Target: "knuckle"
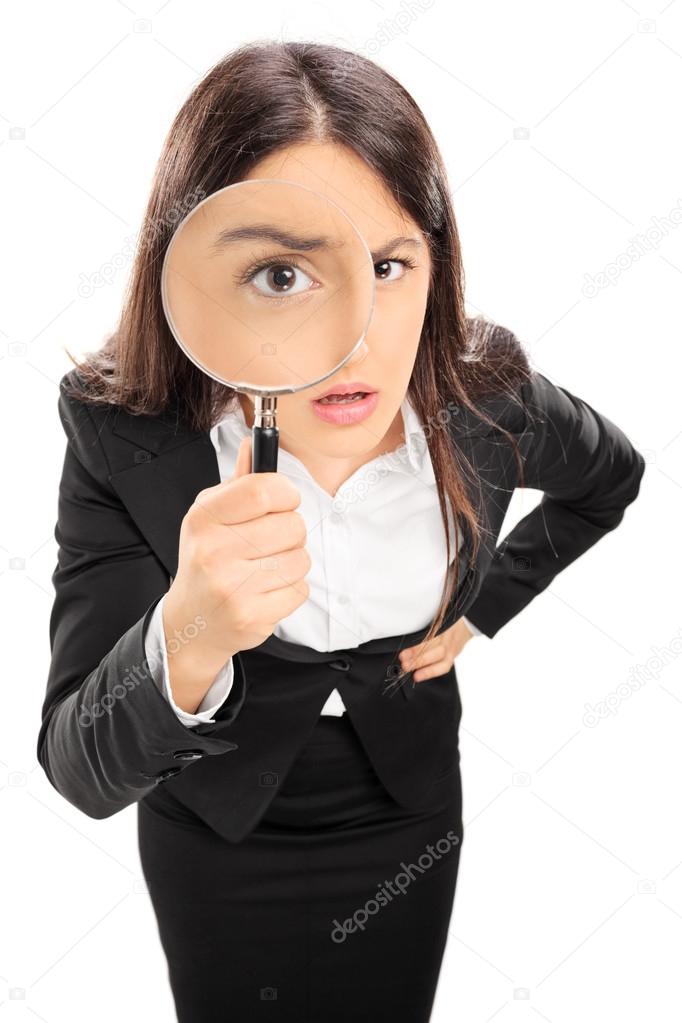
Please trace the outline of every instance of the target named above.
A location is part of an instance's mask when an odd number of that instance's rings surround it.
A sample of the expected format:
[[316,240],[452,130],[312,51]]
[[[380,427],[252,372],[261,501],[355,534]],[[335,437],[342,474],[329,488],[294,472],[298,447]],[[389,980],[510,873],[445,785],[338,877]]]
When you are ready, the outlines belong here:
[[297,542],[303,544],[307,538],[307,527],[303,517],[299,512],[294,512],[296,524],[297,536]]
[[194,543],[194,561],[201,571],[207,576],[212,577],[215,573],[215,568],[216,560],[214,547],[203,538]]
[[301,515],[296,512],[290,512],[283,524],[286,541],[290,548],[299,548],[303,547],[307,539],[307,528]]
[[288,477],[280,475],[278,482],[284,486],[288,500],[295,502],[294,507],[298,507],[301,502],[301,493],[298,487]]
[[204,488],[196,494],[193,502],[189,510],[194,512],[196,514],[197,511],[205,513],[209,512],[208,506],[213,497],[215,488]]
[[270,501],[267,489],[263,484],[262,480],[258,478],[260,474],[252,474],[253,481],[250,488],[249,499],[249,504],[253,517],[261,517],[267,513],[270,509]]
[[198,571],[203,574],[209,574],[210,563],[206,545],[199,536],[191,536],[189,550],[190,559],[193,569]]
[[183,522],[188,532],[195,535],[203,531],[211,520],[211,512],[205,501],[199,501],[196,499],[190,506],[184,518]]
[[195,501],[188,509],[183,519],[182,526],[183,530],[189,534],[195,534],[197,531],[203,518],[203,510]]
[[305,575],[309,570],[312,564],[309,554],[306,547],[301,547],[293,549],[290,553],[290,556],[295,569]]

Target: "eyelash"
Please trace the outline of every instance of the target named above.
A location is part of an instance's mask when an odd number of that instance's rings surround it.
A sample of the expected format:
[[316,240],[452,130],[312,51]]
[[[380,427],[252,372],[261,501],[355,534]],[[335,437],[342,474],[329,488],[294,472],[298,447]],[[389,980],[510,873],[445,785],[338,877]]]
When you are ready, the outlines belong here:
[[299,270],[303,273],[307,272],[290,258],[286,257],[281,258],[275,257],[269,257],[254,265],[237,275],[236,280],[239,285],[244,285],[249,283],[261,270],[269,268],[273,266],[282,265]]
[[[237,283],[241,285],[248,284],[261,270],[266,269],[281,262],[283,265],[290,266],[306,274],[306,271],[296,263],[285,257],[280,260],[274,256],[263,260],[259,263],[250,267],[242,273],[238,275]],[[388,257],[374,264],[375,268],[385,263],[392,262],[401,263],[410,269],[414,269],[417,265],[412,258],[406,256],[401,259],[389,258]]]
[[414,269],[416,265],[415,261],[410,257],[406,256],[400,259],[390,258],[388,257],[374,264],[375,267],[383,264],[384,263],[395,262],[400,263],[410,269]]

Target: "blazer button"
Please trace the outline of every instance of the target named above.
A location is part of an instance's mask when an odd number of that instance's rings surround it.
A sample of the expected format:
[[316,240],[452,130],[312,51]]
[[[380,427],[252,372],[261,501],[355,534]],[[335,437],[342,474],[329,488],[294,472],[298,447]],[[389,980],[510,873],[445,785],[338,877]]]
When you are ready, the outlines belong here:
[[348,671],[351,667],[351,661],[346,658],[340,658],[328,662],[330,667],[336,670],[344,671]]
[[182,772],[183,768],[179,767],[171,767],[157,774],[157,782],[161,782],[178,774]]
[[385,679],[390,680],[395,679],[400,673],[400,665],[394,663],[388,666],[386,673]]
[[174,760],[192,761],[201,758],[203,755],[202,751],[198,750],[193,750],[179,750],[175,751],[171,754]]

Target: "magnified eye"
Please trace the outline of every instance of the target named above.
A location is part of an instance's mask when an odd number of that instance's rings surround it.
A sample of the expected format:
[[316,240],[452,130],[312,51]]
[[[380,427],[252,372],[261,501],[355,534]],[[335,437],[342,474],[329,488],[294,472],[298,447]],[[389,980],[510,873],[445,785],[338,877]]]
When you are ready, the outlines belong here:
[[260,269],[249,279],[258,292],[266,297],[271,298],[300,294],[315,283],[306,273],[299,268],[291,264],[279,263],[274,263]]
[[[406,259],[402,260],[387,259],[374,264],[375,272],[379,280],[391,282],[399,280],[405,275],[407,268],[413,266],[412,262]],[[398,268],[399,272],[392,272],[392,268]]]

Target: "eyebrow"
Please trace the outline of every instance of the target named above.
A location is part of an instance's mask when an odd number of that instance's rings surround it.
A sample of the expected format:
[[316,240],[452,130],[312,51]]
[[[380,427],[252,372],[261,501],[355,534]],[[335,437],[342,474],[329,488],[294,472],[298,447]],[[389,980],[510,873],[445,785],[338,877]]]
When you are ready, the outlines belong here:
[[392,252],[401,245],[411,245],[419,249],[422,245],[421,240],[415,237],[407,236],[396,236],[388,241],[378,250],[372,252],[372,258],[374,262],[379,262],[387,257]]
[[[213,244],[213,249],[217,251],[234,241],[252,240],[271,241],[285,248],[296,249],[303,251],[312,251],[319,248],[338,246],[338,242],[332,243],[330,239],[323,236],[304,237],[284,232],[274,226],[266,225],[250,225],[231,229],[225,229],[218,234]],[[379,250],[371,252],[373,262],[379,262],[387,256],[400,245],[412,245],[417,248],[421,247],[422,243],[418,238],[407,236],[396,236],[382,245]]]

